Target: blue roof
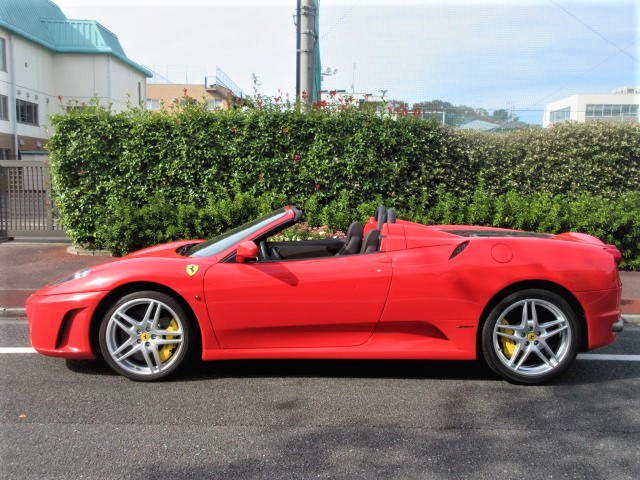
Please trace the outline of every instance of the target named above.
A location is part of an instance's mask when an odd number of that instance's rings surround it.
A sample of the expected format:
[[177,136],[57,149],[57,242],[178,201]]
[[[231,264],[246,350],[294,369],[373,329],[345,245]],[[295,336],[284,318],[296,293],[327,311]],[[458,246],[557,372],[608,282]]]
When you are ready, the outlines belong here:
[[36,43],[52,51],[60,53],[99,53],[112,55],[149,77],[153,76],[151,72],[127,57],[116,35],[97,22],[90,20],[73,20],[67,19],[63,12],[56,4],[49,0],[0,0],[0,26],[20,36]]

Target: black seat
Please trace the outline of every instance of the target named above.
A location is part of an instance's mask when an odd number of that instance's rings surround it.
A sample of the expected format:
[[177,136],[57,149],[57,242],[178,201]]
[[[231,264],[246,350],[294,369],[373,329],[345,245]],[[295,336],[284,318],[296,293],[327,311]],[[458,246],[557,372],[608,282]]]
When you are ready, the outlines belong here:
[[355,221],[350,224],[347,231],[344,245],[340,249],[335,256],[349,255],[358,253],[360,250],[363,238],[363,227],[362,223],[358,221]]
[[380,238],[380,230],[376,228],[368,232],[362,241],[362,245],[360,251],[361,254],[377,252],[379,248]]
[[388,208],[387,211],[387,215],[386,222],[389,223],[395,223],[396,221],[396,213],[394,209],[392,208]]
[[377,228],[380,229],[382,225],[386,220],[387,222],[387,211],[386,207],[382,206],[378,206],[380,207],[377,207],[375,216],[377,223]]

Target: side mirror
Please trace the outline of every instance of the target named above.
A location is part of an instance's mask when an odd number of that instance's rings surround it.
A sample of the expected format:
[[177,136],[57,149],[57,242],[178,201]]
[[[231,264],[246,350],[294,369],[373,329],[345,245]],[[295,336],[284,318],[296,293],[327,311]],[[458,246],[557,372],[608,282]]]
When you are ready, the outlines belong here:
[[238,245],[238,248],[236,254],[236,263],[244,263],[250,259],[256,259],[258,256],[258,248],[256,244],[252,241],[244,241]]

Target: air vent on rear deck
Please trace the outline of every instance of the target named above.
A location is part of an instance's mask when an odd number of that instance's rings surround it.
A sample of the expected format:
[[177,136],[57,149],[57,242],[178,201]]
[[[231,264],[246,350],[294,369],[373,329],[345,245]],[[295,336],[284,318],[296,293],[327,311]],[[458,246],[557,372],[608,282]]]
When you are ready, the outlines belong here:
[[469,241],[465,241],[457,246],[452,253],[449,259],[450,260],[454,258],[460,254],[469,244]]

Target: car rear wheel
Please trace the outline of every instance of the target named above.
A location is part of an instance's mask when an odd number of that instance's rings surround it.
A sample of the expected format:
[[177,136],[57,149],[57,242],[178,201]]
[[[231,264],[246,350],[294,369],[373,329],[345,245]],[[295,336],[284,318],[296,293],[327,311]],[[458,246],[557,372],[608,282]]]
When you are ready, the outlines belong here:
[[512,294],[500,301],[488,316],[482,331],[482,348],[484,357],[491,369],[512,382],[527,384],[543,383],[561,374],[572,364],[577,355],[579,339],[579,326],[575,313],[571,307],[561,296],[546,290],[531,289]]
[[189,319],[181,307],[171,296],[156,291],[142,291],[123,296],[111,307],[102,320],[99,331],[99,342],[102,355],[113,370],[133,380],[142,381],[158,380],[169,375],[181,367],[188,357],[192,342],[192,333]]

